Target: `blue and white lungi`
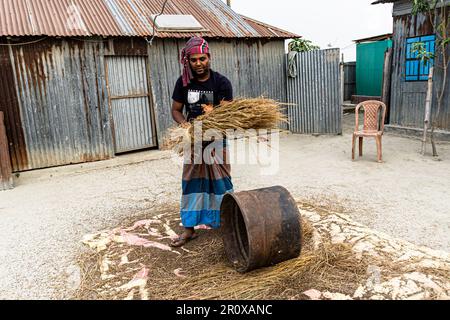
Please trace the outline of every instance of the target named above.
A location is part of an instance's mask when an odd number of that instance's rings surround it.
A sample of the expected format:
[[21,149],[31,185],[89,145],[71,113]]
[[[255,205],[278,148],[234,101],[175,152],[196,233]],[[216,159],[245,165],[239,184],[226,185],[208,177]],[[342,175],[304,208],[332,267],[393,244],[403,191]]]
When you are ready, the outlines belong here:
[[[220,228],[220,206],[224,195],[228,192],[233,192],[233,186],[231,176],[231,167],[228,161],[228,156],[226,140],[223,140],[222,147],[216,148],[212,153],[213,159],[212,164],[208,164],[204,162],[201,164],[184,164],[183,169],[182,189],[181,210],[180,215],[184,227],[194,227],[198,225],[206,225],[215,228]],[[207,145],[203,144],[203,151]]]

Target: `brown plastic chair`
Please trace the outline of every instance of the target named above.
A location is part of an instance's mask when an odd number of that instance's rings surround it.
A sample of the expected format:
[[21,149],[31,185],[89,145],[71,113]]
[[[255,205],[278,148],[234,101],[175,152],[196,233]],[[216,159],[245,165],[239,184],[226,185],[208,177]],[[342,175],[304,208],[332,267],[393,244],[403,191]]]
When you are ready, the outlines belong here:
[[[373,137],[376,139],[377,147],[378,162],[382,162],[382,137],[384,130],[384,124],[386,113],[386,106],[383,102],[372,100],[368,100],[370,101],[365,101],[357,105],[355,109],[355,120],[356,124],[352,139],[352,160],[355,160],[355,146],[356,138],[359,137],[359,156],[362,157],[363,143],[363,137]],[[359,111],[360,107],[364,109],[364,125],[362,130],[359,130]],[[381,113],[381,123],[380,120],[380,111]]]

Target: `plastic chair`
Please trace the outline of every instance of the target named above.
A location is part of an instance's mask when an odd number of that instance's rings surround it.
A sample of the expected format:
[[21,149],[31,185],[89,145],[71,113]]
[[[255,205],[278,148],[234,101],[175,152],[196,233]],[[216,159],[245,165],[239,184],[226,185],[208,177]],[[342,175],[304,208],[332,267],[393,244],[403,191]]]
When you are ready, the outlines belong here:
[[[374,137],[376,141],[377,147],[378,162],[382,163],[382,137],[384,130],[384,125],[386,113],[386,106],[383,102],[372,100],[368,100],[370,101],[365,101],[357,105],[355,109],[355,120],[356,124],[352,139],[352,160],[355,160],[355,146],[356,138],[359,137],[359,156],[362,157],[363,153],[363,137]],[[363,129],[359,131],[359,111],[360,107],[364,109],[364,122]],[[381,113],[381,123],[380,120],[380,111]]]

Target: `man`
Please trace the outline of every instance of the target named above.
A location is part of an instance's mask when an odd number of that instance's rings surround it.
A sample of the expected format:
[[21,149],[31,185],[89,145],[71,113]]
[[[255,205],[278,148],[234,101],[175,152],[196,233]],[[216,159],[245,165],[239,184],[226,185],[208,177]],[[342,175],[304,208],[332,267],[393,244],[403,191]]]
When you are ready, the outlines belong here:
[[[173,93],[172,115],[174,120],[181,125],[195,120],[198,116],[210,111],[223,100],[229,101],[233,100],[233,91],[230,81],[224,76],[210,69],[210,55],[208,43],[203,38],[193,37],[186,43],[186,47],[181,51],[181,63],[183,67],[182,75],[176,83]],[[203,160],[201,164],[183,164],[181,211],[180,212],[182,223],[185,229],[183,233],[170,244],[176,248],[197,237],[194,227],[200,225],[206,225],[212,228],[218,228],[220,224],[220,204],[225,193],[233,190],[230,173],[230,167],[225,158],[223,163],[206,164]],[[185,108],[186,117],[182,112]],[[222,151],[226,153],[226,147]]]

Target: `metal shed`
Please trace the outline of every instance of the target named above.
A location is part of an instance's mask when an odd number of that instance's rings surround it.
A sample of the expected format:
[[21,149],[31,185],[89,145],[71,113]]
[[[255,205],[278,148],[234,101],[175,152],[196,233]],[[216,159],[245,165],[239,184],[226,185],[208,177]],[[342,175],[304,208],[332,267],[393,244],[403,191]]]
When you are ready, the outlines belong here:
[[180,50],[191,35],[206,37],[211,47],[213,68],[230,78],[235,90],[235,96],[246,97],[263,95],[286,102],[285,40],[300,36],[237,14],[220,0],[169,0],[163,14],[178,15],[193,15],[203,27],[203,31],[155,31],[155,38],[151,45],[147,42],[153,35],[153,21],[151,17],[161,12],[165,0],[97,0],[93,1],[75,0],[1,0],[0,7],[0,110],[4,112],[13,170],[18,171],[107,159],[119,153],[159,146],[167,128],[173,125],[171,114],[171,93],[181,70],[178,60]]
[[[408,45],[413,41],[421,41],[421,39],[427,39],[434,34],[432,25],[428,17],[422,14],[415,16],[411,14],[412,10],[412,2],[405,0],[380,0],[372,4],[385,3],[394,3],[393,12],[393,20],[394,24],[393,37],[393,49],[391,83],[390,116],[390,124],[386,128],[389,130],[396,130],[413,135],[420,135],[423,127],[425,115],[425,104],[427,88],[427,83],[425,75],[416,78],[409,76],[411,65],[415,61],[409,62],[411,56],[408,50]],[[450,135],[450,81],[447,81],[446,89],[442,104],[442,108],[440,116],[438,120],[438,129],[441,129],[441,138],[449,139]],[[442,83],[443,71],[439,68],[435,68],[433,80],[435,85]],[[436,90],[433,91],[433,99],[432,112],[436,112]],[[449,16],[450,0],[445,1],[447,18]],[[443,64],[437,56],[436,64]],[[450,49],[448,49],[448,54],[450,57]],[[430,42],[432,46],[434,42]]]

